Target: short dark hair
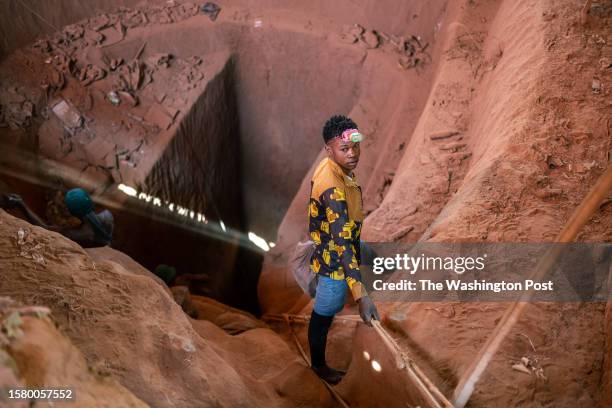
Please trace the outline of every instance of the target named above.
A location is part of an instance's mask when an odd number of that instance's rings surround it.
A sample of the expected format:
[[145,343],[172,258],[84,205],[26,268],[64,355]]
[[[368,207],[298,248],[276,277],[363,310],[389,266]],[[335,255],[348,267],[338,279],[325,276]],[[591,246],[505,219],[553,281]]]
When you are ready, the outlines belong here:
[[357,129],[358,127],[356,123],[348,117],[343,115],[335,115],[327,120],[323,128],[323,138],[325,143],[326,143],[333,138],[339,135],[344,131],[348,129]]

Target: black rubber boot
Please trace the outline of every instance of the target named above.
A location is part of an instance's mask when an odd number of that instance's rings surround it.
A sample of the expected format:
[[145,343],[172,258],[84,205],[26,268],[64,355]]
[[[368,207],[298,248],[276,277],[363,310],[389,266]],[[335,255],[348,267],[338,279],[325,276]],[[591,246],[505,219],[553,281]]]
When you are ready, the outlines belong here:
[[310,348],[312,370],[321,378],[331,384],[337,384],[342,378],[344,373],[327,366],[325,356],[326,345],[328,332],[333,320],[333,316],[323,316],[318,314],[313,310],[310,321],[308,331],[308,337]]
[[313,366],[312,368],[315,373],[321,378],[327,382],[333,385],[339,383],[342,379],[344,374],[340,371],[334,369],[326,365],[322,367],[317,367]]

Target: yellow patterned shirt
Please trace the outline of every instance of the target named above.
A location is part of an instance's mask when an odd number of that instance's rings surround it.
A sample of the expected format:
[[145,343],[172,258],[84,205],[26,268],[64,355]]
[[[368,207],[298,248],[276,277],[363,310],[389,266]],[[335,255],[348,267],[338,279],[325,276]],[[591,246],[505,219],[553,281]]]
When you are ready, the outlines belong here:
[[363,218],[361,189],[356,180],[346,175],[338,164],[326,157],[318,166],[314,173],[311,183],[311,193],[308,211],[309,215],[309,233],[316,246],[310,265],[311,269],[316,273],[338,280],[346,280],[355,300],[366,295],[359,268],[360,262],[360,235]]

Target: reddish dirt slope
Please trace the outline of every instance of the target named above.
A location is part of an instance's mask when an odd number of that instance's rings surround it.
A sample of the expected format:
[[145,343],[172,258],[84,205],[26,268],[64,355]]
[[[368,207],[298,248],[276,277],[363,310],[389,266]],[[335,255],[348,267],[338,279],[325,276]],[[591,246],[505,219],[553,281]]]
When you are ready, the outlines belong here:
[[[405,152],[381,204],[365,219],[364,238],[375,241],[399,241],[542,242],[551,241],[610,161],[609,49],[606,45],[609,10],[599,3],[592,6],[586,25],[581,24],[581,7],[571,3],[521,1],[517,2],[466,2],[449,11],[442,27],[443,41],[438,68],[414,132],[405,135]],[[470,404],[476,406],[528,404],[564,406],[604,404],[611,377],[601,366],[608,363],[610,338],[606,336],[605,304],[532,304],[501,349],[479,384]],[[457,381],[499,320],[507,304],[380,304],[390,325],[402,336],[401,344],[409,350],[449,397]],[[305,211],[306,179],[281,225],[279,248],[267,257],[259,287],[263,305],[271,311],[300,310],[307,301],[295,286],[284,262],[295,242],[305,236]],[[579,237],[579,241],[611,241],[612,208],[607,201]],[[540,359],[547,382],[510,369],[523,356]],[[351,390],[353,380],[364,386],[370,380],[354,375],[343,387]],[[368,185],[369,173],[362,174],[362,184]],[[345,365],[351,358],[340,352]],[[440,134],[457,133],[439,140]]]
[[[4,390],[9,387],[26,387],[35,389],[70,388],[75,405],[85,407],[108,407],[143,408],[147,405],[110,377],[99,374],[89,368],[82,353],[56,328],[45,307],[19,307],[7,298],[1,298],[0,319],[2,323],[3,332],[0,336],[3,342],[0,351],[2,362],[0,366],[0,384]],[[0,404],[5,403],[11,406],[20,406],[18,402],[4,400],[0,396]],[[7,381],[10,374],[20,378],[20,382]],[[22,406],[27,406],[25,401]]]
[[[322,121],[333,112],[349,112],[367,136],[357,175],[363,187],[367,213],[363,237],[372,241],[548,242],[553,239],[599,175],[610,165],[610,5],[592,1],[585,15],[581,2],[521,0],[401,3],[390,1],[278,2],[242,0],[224,8],[217,24],[200,14],[183,19],[181,6],[155,21],[137,23],[113,50],[115,56],[130,59],[147,38],[146,58],[169,50],[185,61],[194,54],[206,53],[217,66],[206,75],[233,69],[241,139],[239,155],[243,169],[240,189],[244,195],[245,225],[272,237],[280,219],[275,248],[267,256],[258,286],[263,311],[308,313],[311,306],[294,282],[286,264],[296,242],[305,236],[309,174],[322,156],[319,132]],[[328,394],[291,348],[269,329],[258,327],[231,338],[211,322],[189,322],[158,283],[117,263],[94,261],[77,246],[34,228],[26,233],[41,247],[18,248],[17,231],[26,225],[0,212],[1,248],[7,279],[0,282],[0,291],[30,303],[50,305],[63,329],[92,365],[112,375],[143,401],[159,406],[217,404],[310,405],[333,404]],[[612,404],[612,315],[609,304],[531,304],[476,387],[471,406],[592,406]],[[477,303],[403,304],[378,302],[386,324],[447,396],[504,312],[506,305]],[[351,370],[337,390],[355,407],[412,401],[401,378],[389,369],[389,358],[366,327],[336,324],[330,338],[330,361]],[[47,65],[30,47],[3,59],[2,70],[19,77],[21,96],[8,91],[8,104],[27,105],[31,101],[42,115],[46,102],[35,73]],[[608,242],[612,239],[612,200],[606,201],[580,235],[579,241]],[[154,164],[160,164],[160,191],[172,184],[172,166],[182,149],[169,149],[173,160],[159,160],[174,133],[166,133],[136,180],[143,181]],[[0,133],[17,145],[38,148],[39,124]],[[100,86],[97,102],[104,102],[106,81],[91,85],[69,84],[66,93],[87,108],[86,90]],[[523,356],[539,361],[547,381],[516,371],[510,367]],[[428,45],[418,64],[399,51],[396,40],[414,40]],[[28,13],[24,24],[8,24],[6,51],[22,44],[14,40],[32,18]],[[384,365],[379,374],[361,360],[364,349]],[[84,63],[99,57],[77,37]],[[77,7],[60,25],[89,15]],[[285,324],[272,326],[292,344]],[[351,41],[351,30],[366,30],[360,40]],[[136,19],[140,14],[123,9],[121,18]],[[109,116],[99,115],[97,124],[110,127]],[[378,46],[372,46],[372,29],[380,32]],[[141,128],[133,119],[126,124],[129,129]],[[114,134],[101,131],[103,143]],[[348,305],[344,313],[355,314],[355,306]],[[304,327],[297,334],[305,345]],[[144,101],[157,97],[141,92]],[[201,126],[196,119],[184,125]],[[374,392],[384,386],[384,397]],[[227,160],[224,170],[234,171]]]
[[[191,321],[159,283],[138,271],[132,272],[116,262],[95,261],[76,244],[58,235],[30,225],[0,211],[0,265],[4,274],[0,284],[0,292],[19,301],[49,306],[60,329],[84,355],[90,367],[101,374],[110,375],[148,405],[160,407],[242,406],[292,406],[297,399],[306,407],[329,403],[330,398],[317,378],[273,331],[261,327],[233,337],[208,321]],[[34,358],[26,349],[23,358]],[[66,339],[56,340],[64,345]],[[51,374],[54,381],[60,381]]]

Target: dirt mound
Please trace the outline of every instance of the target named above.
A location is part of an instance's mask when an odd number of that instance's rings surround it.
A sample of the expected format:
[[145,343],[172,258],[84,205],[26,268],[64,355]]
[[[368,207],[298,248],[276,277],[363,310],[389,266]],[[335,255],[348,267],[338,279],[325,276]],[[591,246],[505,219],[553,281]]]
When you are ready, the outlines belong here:
[[305,364],[300,356],[275,332],[269,329],[259,328],[246,331],[234,336],[228,334],[212,323],[204,320],[192,321],[194,328],[202,337],[215,345],[215,350],[239,372],[247,372],[252,375],[251,380],[245,382],[249,385],[256,387],[266,384],[281,398],[286,401],[287,406],[309,406],[318,407],[335,406],[333,399],[323,384]]
[[194,295],[190,295],[190,302],[191,306],[197,313],[198,320],[208,320],[221,328],[230,334],[237,334],[249,330],[257,328],[267,328],[266,324],[259,320],[249,313],[227,306],[210,298]]
[[[609,105],[605,100],[609,54],[605,41],[610,9],[598,4],[591,7],[587,25],[581,24],[581,5],[565,2],[496,2],[449,3],[433,57],[436,71],[414,129],[404,134],[402,159],[389,170],[389,182],[364,223],[363,236],[366,240],[385,242],[545,242],[553,239],[602,171],[610,165],[610,140]],[[470,402],[475,406],[541,404],[596,406],[608,393],[600,384],[611,377],[600,365],[609,360],[609,341],[604,332],[604,304],[534,304],[529,307],[486,372]],[[401,337],[401,342],[449,398],[457,381],[504,313],[507,305],[475,303],[395,304],[378,302],[389,324]],[[299,311],[307,303],[286,266],[296,242],[304,237],[307,226],[305,212],[309,178],[308,174],[280,226],[277,246],[266,258],[259,287],[262,308],[269,312]],[[582,241],[609,242],[611,238],[612,210],[607,200],[578,238]],[[357,175],[364,187],[364,201],[376,191],[368,189],[374,179],[366,153],[373,148],[366,145]],[[511,369],[523,357],[542,368],[547,380]],[[353,364],[342,388],[355,389],[352,381],[363,381],[353,374]],[[378,119],[376,110],[358,123],[367,129]],[[366,351],[373,343],[361,339],[367,334],[357,331],[355,342]],[[397,117],[387,126],[402,129],[404,117]],[[332,334],[331,343],[342,341]],[[362,115],[357,108],[350,115]]]
[[[98,374],[89,368],[83,355],[56,327],[48,314],[49,310],[43,307],[19,307],[7,298],[0,298],[0,319],[2,331],[0,335],[0,389],[23,387],[42,389],[57,388],[71,388],[78,406],[97,407],[116,407],[135,408],[148,406],[112,378]],[[10,402],[3,399],[4,395],[0,397],[0,404]],[[21,405],[11,403],[11,406],[28,406],[25,401]]]
[[[205,321],[191,321],[158,282],[139,272],[132,272],[116,262],[95,261],[80,247],[59,235],[30,225],[0,211],[0,267],[3,271],[3,278],[0,282],[0,292],[21,301],[49,307],[59,327],[84,354],[88,364],[97,372],[111,376],[149,405],[159,407],[197,407],[213,405],[236,406],[270,405],[275,406],[292,405],[290,395],[296,393],[306,400],[305,405],[318,406],[319,394],[303,394],[302,386],[316,390],[320,382],[275,333],[265,329],[254,329],[233,337]],[[305,378],[306,383],[299,386],[287,379],[283,373]],[[275,388],[283,389],[281,397]]]
[[108,246],[103,247],[84,249],[94,262],[112,262],[117,264],[134,274],[147,277],[157,282],[163,288],[168,291],[167,285],[156,275],[144,267],[127,255]]

